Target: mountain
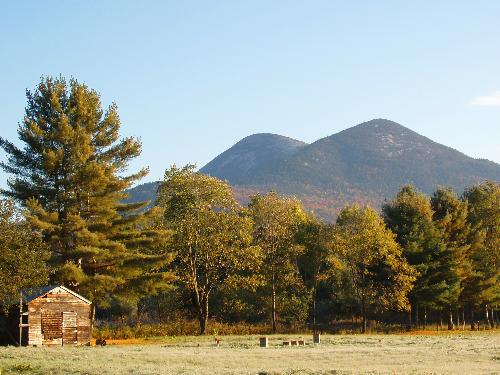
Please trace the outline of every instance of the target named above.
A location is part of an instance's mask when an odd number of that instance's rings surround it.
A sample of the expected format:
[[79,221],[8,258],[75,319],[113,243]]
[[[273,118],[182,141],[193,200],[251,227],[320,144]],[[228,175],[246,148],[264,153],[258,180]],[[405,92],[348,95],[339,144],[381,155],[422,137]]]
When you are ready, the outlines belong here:
[[[211,161],[200,170],[201,172],[225,179],[229,181],[234,185],[238,185],[253,184],[257,182],[256,178],[272,173],[282,162],[287,160],[304,147],[306,143],[290,138],[279,135],[267,133],[253,135],[246,137]],[[262,179],[261,184],[266,182]]]
[[435,142],[395,122],[383,119],[376,119],[358,125],[310,144],[275,134],[257,134],[246,137],[205,165],[199,171],[228,181],[233,187],[236,197],[245,204],[249,195],[273,189],[281,193],[295,195],[301,199],[306,207],[325,219],[333,220],[341,207],[348,203],[368,204],[377,207],[397,192],[403,184],[411,183],[424,192],[430,194],[439,186],[450,186],[460,193],[465,187],[486,180],[500,181],[500,165],[490,161],[471,158],[453,149]]

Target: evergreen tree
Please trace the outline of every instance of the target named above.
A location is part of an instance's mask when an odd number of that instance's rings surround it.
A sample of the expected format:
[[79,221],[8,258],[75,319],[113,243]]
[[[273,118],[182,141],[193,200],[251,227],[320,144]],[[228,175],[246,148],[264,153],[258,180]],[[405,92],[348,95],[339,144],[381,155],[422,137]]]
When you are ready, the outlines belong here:
[[168,257],[148,254],[148,248],[162,248],[164,240],[163,231],[150,228],[149,221],[155,213],[143,215],[139,212],[146,204],[122,204],[126,196],[125,190],[147,173],[146,168],[128,176],[124,174],[130,161],[141,153],[141,143],[133,138],[119,139],[120,121],[115,103],[103,111],[98,93],[73,79],[68,82],[63,78],[43,78],[34,91],[27,91],[27,104],[25,116],[18,128],[19,138],[23,145],[20,149],[13,143],[0,137],[0,146],[7,152],[8,160],[0,166],[14,177],[8,180],[9,189],[1,191],[4,195],[14,198],[28,209],[27,217],[34,229],[42,233],[44,241],[51,253],[50,265],[56,269],[52,281],[64,284],[75,289],[102,307],[108,307],[113,298],[120,298],[122,302],[135,303],[142,295],[155,292],[165,286],[169,276],[162,269],[168,261]]
[[[433,210],[433,219],[436,227],[439,231],[443,242],[447,250],[448,259],[443,261],[447,261],[446,267],[448,271],[447,279],[449,287],[448,288],[446,301],[449,309],[449,328],[453,328],[452,308],[458,308],[459,304],[463,306],[467,297],[463,292],[468,278],[470,278],[472,273],[471,256],[471,239],[470,226],[467,220],[468,210],[467,203],[459,199],[455,192],[450,188],[438,188],[431,198],[431,206]],[[457,313],[457,323],[459,318]]]
[[396,235],[397,242],[402,246],[404,255],[410,265],[414,266],[418,274],[414,287],[409,296],[413,311],[417,314],[419,306],[437,309],[441,311],[452,303],[452,298],[455,294],[450,294],[457,282],[450,270],[450,254],[443,242],[439,231],[433,223],[433,211],[428,197],[417,191],[411,186],[404,186],[394,199],[383,206],[383,216],[388,228]]
[[492,326],[493,323],[488,310],[492,310],[493,306],[497,306],[500,302],[500,197],[500,185],[493,182],[485,182],[483,183],[466,189],[463,196],[468,205],[468,221],[471,226],[471,230],[477,241],[471,252],[473,273],[474,277],[471,279],[467,289],[472,308],[483,305],[485,310],[485,318]]

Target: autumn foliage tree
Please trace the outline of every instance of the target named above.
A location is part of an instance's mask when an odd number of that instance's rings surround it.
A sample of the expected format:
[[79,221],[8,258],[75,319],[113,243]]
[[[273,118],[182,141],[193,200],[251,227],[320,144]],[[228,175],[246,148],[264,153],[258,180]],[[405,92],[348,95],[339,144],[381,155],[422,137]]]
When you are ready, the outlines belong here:
[[278,300],[286,295],[288,300],[295,300],[299,306],[300,293],[303,286],[300,281],[299,271],[297,265],[297,257],[303,252],[303,247],[299,246],[296,241],[300,223],[306,219],[299,200],[291,197],[281,196],[275,192],[270,192],[264,195],[257,194],[253,196],[249,205],[249,213],[253,221],[253,238],[255,245],[259,246],[262,251],[263,259],[261,270],[264,285],[269,292],[269,297],[271,312],[272,331],[276,333],[278,320],[277,315],[280,308],[282,313],[285,302],[282,298],[282,306],[278,306]]
[[44,285],[48,281],[49,270],[45,263],[49,256],[49,252],[44,247],[41,236],[33,232],[29,225],[15,206],[14,202],[10,200],[0,200],[0,299],[3,303],[3,308],[8,308],[9,304],[4,302],[16,303],[19,299],[19,294],[20,290]]
[[355,206],[348,206],[341,211],[337,220],[335,231],[334,249],[348,275],[360,307],[363,320],[362,329],[363,334],[367,329],[367,318],[369,311],[382,312],[390,309],[399,310],[407,310],[409,306],[408,294],[412,288],[415,277],[415,272],[402,255],[402,249],[395,240],[395,236],[385,225],[381,217],[371,208],[362,208]]
[[179,169],[174,166],[165,172],[165,178],[159,188],[157,204],[164,209],[165,225],[174,232],[172,245],[176,252],[174,265],[178,276],[184,285],[193,295],[200,327],[200,333],[204,335],[209,315],[209,300],[211,295],[226,282],[237,276],[239,272],[249,269],[257,270],[260,264],[260,253],[258,248],[252,246],[252,220],[247,216],[242,215],[240,208],[234,198],[230,187],[226,182],[195,172],[193,165]]

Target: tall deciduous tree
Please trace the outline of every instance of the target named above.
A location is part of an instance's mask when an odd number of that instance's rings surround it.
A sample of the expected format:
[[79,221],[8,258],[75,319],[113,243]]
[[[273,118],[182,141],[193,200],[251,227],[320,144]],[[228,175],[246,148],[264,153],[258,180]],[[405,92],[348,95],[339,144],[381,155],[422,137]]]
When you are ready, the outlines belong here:
[[297,245],[296,238],[300,222],[306,219],[299,200],[293,198],[280,196],[274,192],[270,192],[264,195],[256,195],[252,197],[249,207],[250,214],[254,222],[253,236],[255,244],[262,249],[264,261],[262,267],[262,274],[265,280],[265,284],[269,286],[271,307],[272,330],[276,333],[277,325],[277,312],[279,308],[276,303],[280,295],[287,290],[287,285],[300,284],[300,280],[296,260],[298,255],[302,252],[302,248]]
[[147,248],[162,247],[163,236],[161,231],[148,230],[148,216],[141,215],[139,211],[145,204],[124,204],[125,190],[147,173],[146,168],[132,175],[125,175],[128,163],[141,153],[141,143],[133,138],[120,139],[120,122],[117,107],[114,103],[103,111],[98,93],[73,79],[68,82],[63,78],[42,78],[35,91],[27,91],[27,104],[25,116],[17,129],[22,148],[0,137],[0,146],[7,152],[8,160],[0,166],[13,176],[8,182],[9,189],[1,191],[4,195],[14,198],[28,209],[27,217],[33,228],[42,233],[44,241],[51,253],[50,263],[55,268],[54,281],[66,284],[82,293],[102,307],[109,306],[112,299],[118,296],[129,301],[136,301],[144,294],[152,293],[165,286],[169,276],[162,270],[167,258],[148,254]]
[[389,309],[404,310],[408,308],[408,294],[412,288],[415,277],[415,272],[402,255],[402,249],[395,240],[393,233],[387,229],[382,219],[373,209],[351,206],[343,209],[338,216],[335,232],[335,252],[343,262],[343,265],[347,271],[361,309],[363,321],[363,334],[367,330],[367,315],[369,310],[384,311]]
[[32,231],[30,227],[16,208],[13,201],[0,199],[0,304],[7,308],[10,302],[14,303],[19,300],[19,293],[22,289],[45,285],[48,279],[48,269],[45,263],[49,256],[49,252],[44,247],[40,236]]
[[310,290],[312,297],[312,324],[314,333],[316,333],[317,303],[318,288],[321,282],[327,280],[332,270],[339,266],[336,259],[332,254],[332,228],[311,215],[308,215],[304,221],[300,223],[297,238],[297,243],[303,247],[303,252],[300,256],[299,261],[299,267],[305,284]]
[[240,272],[249,269],[258,269],[260,262],[260,253],[258,248],[251,246],[252,222],[248,216],[242,215],[228,184],[215,178],[195,172],[193,165],[179,169],[174,166],[166,171],[164,182],[160,185],[158,193],[158,205],[165,210],[165,223],[173,232],[173,245],[176,250],[176,258],[175,263],[178,274],[183,283],[193,294],[200,326],[200,333],[204,335],[209,314],[209,298],[214,291]]

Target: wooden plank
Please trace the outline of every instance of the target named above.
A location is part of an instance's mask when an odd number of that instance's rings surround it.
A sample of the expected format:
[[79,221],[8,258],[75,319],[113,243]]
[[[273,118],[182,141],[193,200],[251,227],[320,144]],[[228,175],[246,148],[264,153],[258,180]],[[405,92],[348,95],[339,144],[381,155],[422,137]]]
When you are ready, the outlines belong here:
[[77,334],[78,333],[77,328],[77,314],[74,312],[63,312],[62,315],[62,345],[73,345],[78,343]]

